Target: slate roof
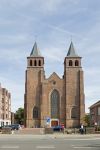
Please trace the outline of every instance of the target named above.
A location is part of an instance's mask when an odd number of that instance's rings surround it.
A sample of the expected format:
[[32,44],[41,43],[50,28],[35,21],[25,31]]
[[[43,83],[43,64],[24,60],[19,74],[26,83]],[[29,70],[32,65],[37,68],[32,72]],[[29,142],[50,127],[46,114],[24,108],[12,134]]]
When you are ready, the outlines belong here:
[[30,55],[30,56],[35,57],[42,57],[42,56],[37,46],[37,43],[35,42],[31,52]]
[[71,42],[67,55],[67,57],[79,57],[76,52],[72,41]]

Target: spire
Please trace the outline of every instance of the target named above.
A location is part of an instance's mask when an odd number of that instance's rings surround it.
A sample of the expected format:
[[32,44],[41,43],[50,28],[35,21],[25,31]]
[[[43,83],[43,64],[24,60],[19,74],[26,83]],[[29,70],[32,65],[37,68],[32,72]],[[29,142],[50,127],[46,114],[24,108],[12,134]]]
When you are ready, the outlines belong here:
[[80,57],[76,54],[72,40],[67,54],[67,57]]
[[31,52],[30,56],[35,57],[42,57],[40,52],[38,48],[37,47],[37,43],[35,42]]

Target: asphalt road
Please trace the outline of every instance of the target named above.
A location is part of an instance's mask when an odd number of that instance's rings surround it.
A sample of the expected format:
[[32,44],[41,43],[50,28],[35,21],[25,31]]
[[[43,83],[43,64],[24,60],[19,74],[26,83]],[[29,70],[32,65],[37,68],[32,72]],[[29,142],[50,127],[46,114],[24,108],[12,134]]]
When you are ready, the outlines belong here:
[[70,135],[66,136],[50,135],[0,135],[0,150],[40,150],[38,149],[45,150],[52,150],[50,149],[59,150],[92,150],[100,150],[100,136],[94,136],[90,135],[92,136],[84,135]]

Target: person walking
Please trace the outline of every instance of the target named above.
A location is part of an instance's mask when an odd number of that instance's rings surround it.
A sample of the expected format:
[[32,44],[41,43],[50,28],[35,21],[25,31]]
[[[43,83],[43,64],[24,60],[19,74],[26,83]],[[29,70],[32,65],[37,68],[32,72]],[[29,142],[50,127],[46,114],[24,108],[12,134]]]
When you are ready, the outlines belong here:
[[83,124],[81,124],[80,131],[81,134],[84,134],[84,128]]

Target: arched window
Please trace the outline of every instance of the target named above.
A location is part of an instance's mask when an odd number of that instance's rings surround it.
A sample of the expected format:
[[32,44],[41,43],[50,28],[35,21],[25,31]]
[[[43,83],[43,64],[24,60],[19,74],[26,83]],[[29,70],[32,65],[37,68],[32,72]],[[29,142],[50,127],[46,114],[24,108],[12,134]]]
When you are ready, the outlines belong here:
[[75,66],[79,66],[79,61],[77,59],[75,62]]
[[39,60],[38,65],[41,66],[41,60]]
[[39,115],[38,109],[39,108],[35,106],[33,109],[33,118],[37,119]]
[[32,66],[32,60],[30,60],[30,66]]
[[72,60],[69,60],[69,66],[73,66],[73,64]]
[[51,118],[59,118],[59,94],[57,90],[53,90],[53,92],[51,94]]
[[75,108],[72,108],[71,113],[71,117],[72,119],[77,118],[77,108],[73,107]]
[[37,62],[38,61],[34,60],[34,66],[37,66]]

